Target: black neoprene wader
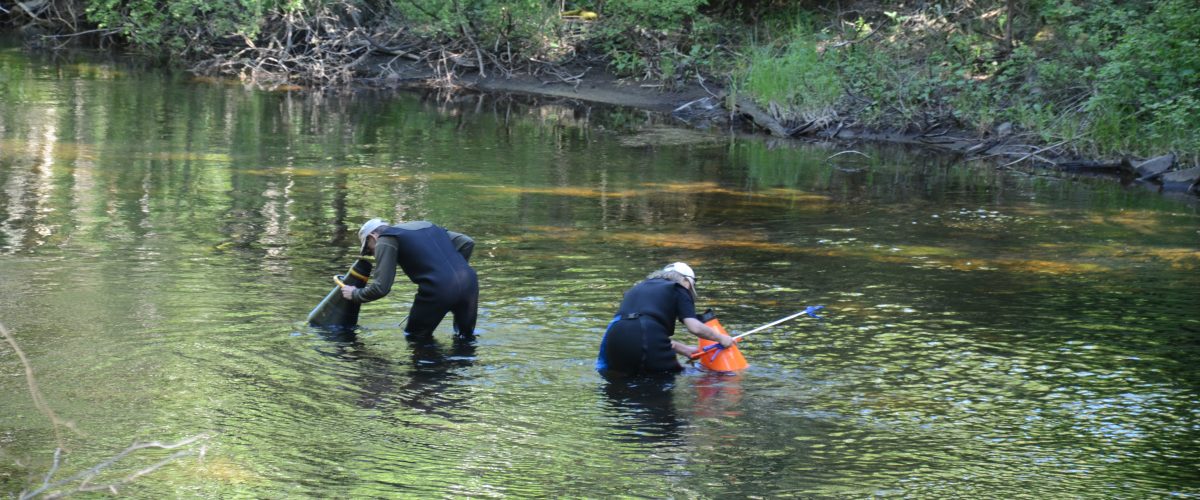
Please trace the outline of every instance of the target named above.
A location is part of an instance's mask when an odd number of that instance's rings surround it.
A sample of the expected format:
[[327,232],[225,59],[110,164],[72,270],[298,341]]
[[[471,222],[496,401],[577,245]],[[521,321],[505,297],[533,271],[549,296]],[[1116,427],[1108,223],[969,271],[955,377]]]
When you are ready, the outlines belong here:
[[685,288],[672,281],[661,279],[651,279],[639,283],[625,293],[621,306],[607,329],[601,345],[596,367],[600,371],[611,371],[629,375],[677,372],[682,369],[671,346],[671,337],[674,332],[674,322],[690,317],[695,318],[694,301]]
[[400,268],[418,288],[408,316],[405,332],[412,336],[421,337],[430,336],[448,312],[453,314],[456,334],[463,336],[473,336],[476,323],[479,291],[476,271],[467,263],[474,245],[470,238],[424,221],[418,221],[385,228],[380,234],[375,247],[376,265],[374,278],[367,287],[355,292],[355,300],[362,302],[377,300],[388,294],[395,277],[396,267]]

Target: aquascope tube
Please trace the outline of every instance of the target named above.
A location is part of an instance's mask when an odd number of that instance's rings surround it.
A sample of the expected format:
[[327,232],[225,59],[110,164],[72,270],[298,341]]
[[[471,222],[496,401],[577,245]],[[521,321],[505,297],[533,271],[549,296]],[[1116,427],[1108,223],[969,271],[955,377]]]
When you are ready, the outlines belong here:
[[338,283],[309,314],[307,319],[310,326],[334,329],[347,329],[355,327],[357,323],[361,304],[353,302],[342,297],[341,288],[342,284],[361,288],[366,285],[373,265],[365,259],[357,259],[345,275],[334,276],[334,280]]

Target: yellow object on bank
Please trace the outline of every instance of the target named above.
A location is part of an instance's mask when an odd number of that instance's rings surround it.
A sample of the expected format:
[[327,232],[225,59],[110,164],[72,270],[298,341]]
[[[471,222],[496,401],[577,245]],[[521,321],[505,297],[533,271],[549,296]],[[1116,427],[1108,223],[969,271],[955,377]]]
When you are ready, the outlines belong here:
[[598,17],[598,13],[584,9],[576,9],[574,10],[564,11],[560,14],[564,18],[576,18],[589,21],[596,20]]

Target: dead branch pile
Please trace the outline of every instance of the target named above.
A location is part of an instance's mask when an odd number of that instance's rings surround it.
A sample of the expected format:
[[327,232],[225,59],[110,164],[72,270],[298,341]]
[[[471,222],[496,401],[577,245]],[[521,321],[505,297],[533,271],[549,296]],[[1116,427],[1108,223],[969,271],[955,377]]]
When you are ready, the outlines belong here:
[[376,53],[391,54],[395,57],[421,58],[412,47],[397,42],[403,33],[386,31],[381,23],[362,24],[362,20],[377,17],[345,2],[339,12],[333,9],[334,4],[327,4],[314,11],[277,12],[263,24],[266,29],[253,39],[243,36],[227,38],[224,44],[214,45],[192,65],[192,71],[203,74],[218,74],[236,76],[247,82],[268,87],[291,85],[342,85],[354,80],[363,62]]
[[42,35],[40,39],[55,45],[65,44],[67,40],[89,35],[103,35],[112,31],[102,29],[84,30],[83,11],[81,4],[73,0],[19,0],[11,2],[0,2],[0,22],[18,27],[23,32]]

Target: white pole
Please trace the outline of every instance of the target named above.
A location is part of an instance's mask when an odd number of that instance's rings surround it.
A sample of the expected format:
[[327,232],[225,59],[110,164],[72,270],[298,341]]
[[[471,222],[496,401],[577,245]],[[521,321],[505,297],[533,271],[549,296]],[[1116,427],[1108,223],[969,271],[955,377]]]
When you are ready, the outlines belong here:
[[[741,338],[751,334],[790,320],[795,318],[815,311],[815,309],[809,308],[805,310],[758,327],[744,333],[740,334],[733,338],[735,341]],[[819,310],[822,306],[816,306]]]

